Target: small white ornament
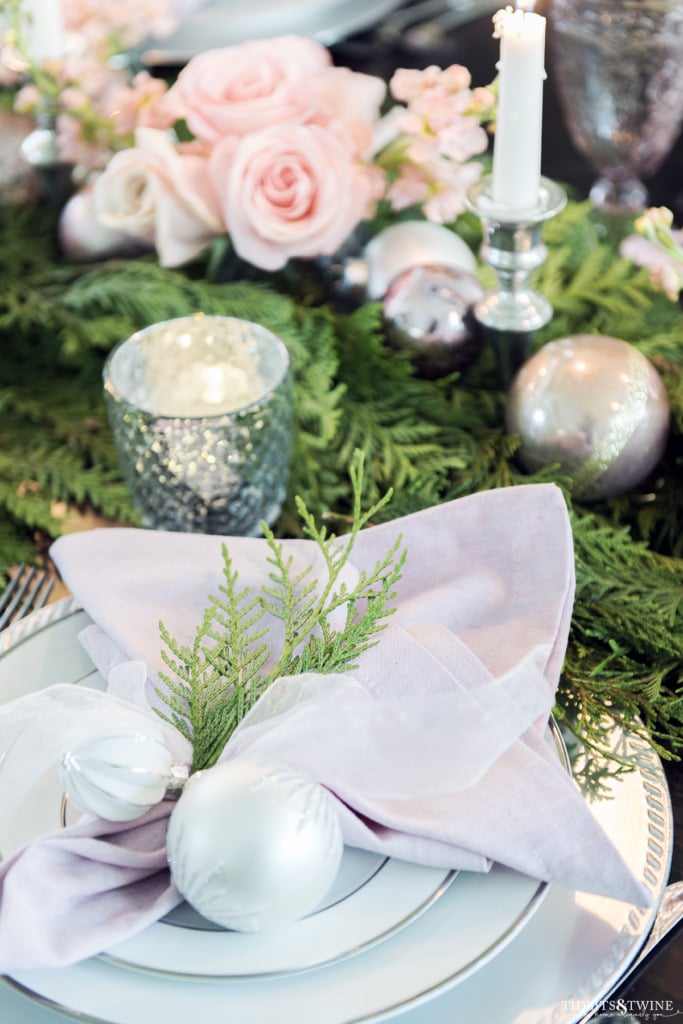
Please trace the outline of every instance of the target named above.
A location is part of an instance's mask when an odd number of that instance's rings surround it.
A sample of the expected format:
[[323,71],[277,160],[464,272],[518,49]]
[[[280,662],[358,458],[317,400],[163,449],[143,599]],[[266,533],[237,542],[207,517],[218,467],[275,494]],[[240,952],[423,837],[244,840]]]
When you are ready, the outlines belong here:
[[82,810],[111,821],[127,821],[139,818],[163,799],[169,786],[176,780],[179,766],[174,765],[171,753],[162,741],[154,737],[141,735],[111,735],[96,737],[76,744],[62,755],[59,773],[61,783],[69,798]]
[[287,925],[311,912],[325,896],[337,874],[343,851],[341,828],[334,803],[327,791],[310,777],[285,766],[237,758],[191,776],[171,816],[167,836],[167,855],[174,883],[188,902],[204,917],[224,927],[248,933]]
[[476,258],[467,244],[451,230],[441,225],[427,221],[403,221],[386,228],[368,243],[364,250],[363,256],[368,268],[367,295],[370,300],[380,300],[384,297],[391,282],[404,271],[414,267],[438,264],[475,274],[477,269]]

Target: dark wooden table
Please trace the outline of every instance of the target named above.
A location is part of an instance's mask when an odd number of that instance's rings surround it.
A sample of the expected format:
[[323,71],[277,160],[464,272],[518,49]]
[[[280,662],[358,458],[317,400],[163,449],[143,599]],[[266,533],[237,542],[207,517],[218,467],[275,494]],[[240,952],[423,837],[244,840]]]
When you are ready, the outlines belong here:
[[[388,79],[396,68],[459,63],[469,67],[475,85],[486,85],[494,78],[499,44],[492,36],[491,18],[487,16],[473,21],[453,31],[440,44],[419,52],[402,45],[383,45],[374,32],[356,36],[333,48],[335,62]],[[623,1000],[632,1002],[631,1011],[635,1012],[635,1001],[639,1001],[638,1015],[642,1021],[661,1021],[678,1018],[683,1022],[683,928],[679,927],[654,960],[650,960],[643,971],[619,994]],[[542,174],[573,187],[579,197],[586,196],[595,177],[593,169],[573,145],[568,135],[552,78],[552,64],[549,54],[546,61],[548,76],[544,97]],[[678,224],[683,223],[683,138],[679,138],[671,153],[657,174],[648,183],[651,205],[664,205],[673,210]],[[683,879],[683,764],[674,762],[665,767],[672,799],[675,840],[670,880]],[[658,1002],[670,1000],[674,1007],[668,1011],[660,1009]]]

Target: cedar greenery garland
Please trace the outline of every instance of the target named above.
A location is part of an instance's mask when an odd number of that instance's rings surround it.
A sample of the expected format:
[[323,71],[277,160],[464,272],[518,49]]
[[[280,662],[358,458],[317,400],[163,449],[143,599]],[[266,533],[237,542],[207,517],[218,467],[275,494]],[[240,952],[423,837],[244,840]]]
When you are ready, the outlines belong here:
[[[570,202],[563,213],[544,227],[549,254],[535,281],[554,306],[555,318],[538,336],[538,344],[574,333],[607,333],[633,343],[655,363],[665,382],[672,410],[671,438],[657,476],[629,494],[587,507],[571,500],[571,482],[550,467],[534,476],[523,475],[514,462],[516,439],[503,433],[504,394],[498,390],[489,353],[465,374],[428,382],[414,377],[410,359],[387,348],[377,303],[343,315],[325,304],[319,277],[311,265],[290,267],[285,274],[267,277],[232,262],[239,280],[222,280],[229,262],[221,248],[183,272],[162,269],[150,258],[73,267],[58,259],[54,221],[45,210],[0,209],[0,335],[0,569],[31,557],[37,542],[45,548],[61,528],[54,514],[55,502],[90,507],[106,517],[135,524],[135,517],[121,480],[103,406],[101,372],[105,355],[120,338],[149,323],[199,311],[255,319],[281,336],[289,347],[294,367],[297,428],[290,495],[300,495],[313,516],[351,521],[354,495],[347,471],[355,448],[364,453],[364,507],[372,506],[392,487],[395,497],[376,517],[394,517],[481,490],[533,481],[558,481],[568,499],[576,549],[577,596],[557,712],[587,741],[600,747],[603,725],[614,718],[633,726],[641,720],[659,749],[669,753],[683,748],[683,443],[683,312],[663,294],[653,291],[645,272],[618,258],[616,245],[594,221],[589,204]],[[297,535],[301,525],[291,497],[276,530],[281,535]],[[476,247],[479,228],[475,218],[464,216],[456,227]]]

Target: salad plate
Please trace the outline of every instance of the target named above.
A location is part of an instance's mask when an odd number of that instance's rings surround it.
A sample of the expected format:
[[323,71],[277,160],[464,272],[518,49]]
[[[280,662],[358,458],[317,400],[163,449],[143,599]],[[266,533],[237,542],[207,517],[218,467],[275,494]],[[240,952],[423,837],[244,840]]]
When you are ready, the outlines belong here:
[[[174,976],[94,958],[65,969],[17,972],[0,991],[0,1017],[21,1024],[48,1024],[64,1018],[119,1024],[146,1024],[151,1017],[163,1016],[166,1024],[185,1024],[188,1015],[200,1013],[205,1024],[223,1024],[229,1016],[245,1024],[277,1019],[278,1024],[368,1024],[400,1018],[404,1024],[538,1024],[573,1024],[627,966],[644,942],[667,879],[672,843],[671,811],[661,763],[649,746],[634,736],[615,735],[621,755],[633,761],[636,771],[609,780],[610,798],[590,805],[630,866],[653,894],[653,905],[644,911],[610,899],[543,885],[497,865],[485,876],[461,871],[443,893],[406,926],[357,953],[305,971],[254,977],[223,977],[205,984],[176,972]],[[49,608],[47,624],[38,612],[7,640],[0,664],[0,693],[4,699],[59,681],[99,685],[76,636],[89,621],[83,612],[67,605],[60,614]],[[159,925],[173,934],[187,929]],[[343,902],[353,906],[356,893]]]

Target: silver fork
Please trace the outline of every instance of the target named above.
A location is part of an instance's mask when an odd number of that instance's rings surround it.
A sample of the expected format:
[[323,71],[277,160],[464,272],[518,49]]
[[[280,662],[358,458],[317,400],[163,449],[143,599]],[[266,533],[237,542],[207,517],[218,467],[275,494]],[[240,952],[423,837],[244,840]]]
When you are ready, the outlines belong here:
[[50,576],[46,570],[40,570],[35,567],[28,568],[23,564],[18,567],[5,589],[0,596],[0,629],[5,628],[11,622],[24,618],[32,611],[43,607],[47,601],[54,586],[54,578]]

